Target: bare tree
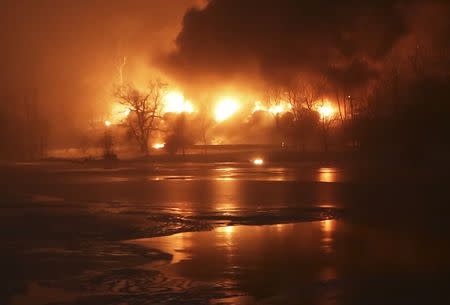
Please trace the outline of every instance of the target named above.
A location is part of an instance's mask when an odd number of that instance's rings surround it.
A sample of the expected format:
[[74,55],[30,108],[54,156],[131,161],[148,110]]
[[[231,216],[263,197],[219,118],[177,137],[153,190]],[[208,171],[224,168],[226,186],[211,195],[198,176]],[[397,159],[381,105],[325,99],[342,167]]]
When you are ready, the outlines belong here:
[[285,98],[290,105],[295,118],[299,119],[302,112],[306,109],[310,111],[314,111],[315,104],[319,99],[323,97],[326,89],[326,82],[322,79],[318,79],[313,82],[308,82],[298,79],[289,86],[288,86],[284,92]]
[[331,110],[327,112],[327,108],[330,109],[325,100],[321,98],[321,100],[317,102],[315,106],[319,114],[320,118],[320,126],[322,135],[323,147],[324,152],[327,153],[329,149],[329,145],[330,131],[333,124],[337,119],[338,114],[334,114]]
[[207,102],[206,102],[202,104],[202,108],[198,115],[199,117],[200,128],[201,140],[203,144],[204,152],[205,156],[206,155],[208,154],[207,150],[208,140],[208,133],[210,129],[214,122],[211,116],[210,117],[211,104]]
[[298,79],[289,85],[284,91],[284,100],[290,104],[291,112],[293,116],[296,136],[297,140],[297,148],[301,148],[304,152],[306,150],[308,142],[312,139],[318,124],[318,118],[315,106],[316,101],[323,95],[324,89],[324,83],[320,81],[313,83],[306,82],[300,79]]
[[[274,87],[269,87],[266,91],[264,97],[264,102],[267,109],[275,109],[281,105],[283,98],[283,89],[284,88],[272,86]],[[283,111],[269,111],[272,115],[274,117],[275,123],[275,129],[279,141],[282,142],[281,138],[280,121],[281,113]]]
[[162,118],[161,111],[162,113],[163,100],[167,85],[159,80],[155,80],[150,82],[145,90],[141,91],[132,85],[131,84],[119,86],[115,89],[114,95],[118,100],[118,102],[126,107],[131,111],[124,123],[129,129],[131,133],[137,142],[142,153],[147,155],[149,152],[148,143],[149,139],[153,132],[159,130],[159,123]]

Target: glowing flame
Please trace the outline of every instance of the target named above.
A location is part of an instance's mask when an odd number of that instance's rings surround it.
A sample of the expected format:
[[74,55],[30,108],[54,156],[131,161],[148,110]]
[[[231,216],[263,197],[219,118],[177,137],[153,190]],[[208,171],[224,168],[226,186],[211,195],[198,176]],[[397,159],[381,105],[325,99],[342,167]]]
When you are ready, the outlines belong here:
[[104,124],[106,127],[112,126],[110,125],[112,124],[111,121],[107,120],[106,120],[105,119]]
[[131,110],[127,107],[126,106],[119,103],[113,103],[111,111],[110,120],[115,123],[119,123],[123,121],[128,117],[131,112]]
[[262,165],[264,164],[264,160],[260,158],[257,158],[253,160],[253,164],[256,165]]
[[159,149],[157,150],[162,149],[165,147],[165,143],[156,143],[153,145],[151,146],[155,149]]
[[289,112],[292,108],[292,107],[289,103],[283,102],[282,101],[278,103],[267,108],[262,102],[258,101],[257,101],[254,108],[253,113],[257,111],[264,111],[269,112],[275,115],[282,113]]
[[164,112],[167,113],[190,113],[194,112],[194,108],[192,103],[190,101],[186,100],[183,94],[179,92],[173,91],[174,92],[169,92],[164,98]]
[[269,108],[269,112],[270,112],[275,115],[282,113],[289,112],[292,108],[293,107],[289,104],[285,102],[280,102],[280,103]]
[[262,102],[258,101],[256,103],[255,101],[255,106],[253,112],[254,113],[258,111],[267,111],[267,107],[264,106]]
[[226,120],[232,116],[237,112],[239,108],[239,104],[235,99],[231,98],[224,98],[216,105],[215,112],[215,117],[216,121],[220,122]]
[[335,109],[329,103],[325,103],[317,108],[318,111],[322,119],[328,119],[332,117],[335,113]]

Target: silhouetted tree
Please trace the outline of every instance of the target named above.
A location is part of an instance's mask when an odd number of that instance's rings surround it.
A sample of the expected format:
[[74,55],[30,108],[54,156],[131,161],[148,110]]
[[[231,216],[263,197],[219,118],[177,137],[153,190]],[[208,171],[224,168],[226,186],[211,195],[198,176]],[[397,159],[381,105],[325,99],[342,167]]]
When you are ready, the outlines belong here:
[[124,122],[138,144],[141,152],[147,155],[149,152],[148,142],[153,132],[157,131],[159,126],[160,120],[162,119],[161,114],[163,104],[163,100],[167,85],[159,80],[154,80],[149,83],[146,89],[141,91],[132,85],[126,85],[118,86],[115,90],[114,96],[118,99],[118,102],[126,107],[130,110],[130,114]]
[[208,137],[209,132],[214,123],[214,121],[210,114],[211,110],[210,103],[204,103],[201,108],[197,116],[198,116],[199,124],[199,128],[201,136],[201,141],[204,146],[204,154],[207,155],[207,145],[209,144]]
[[171,154],[176,154],[180,149],[184,157],[187,146],[193,144],[193,139],[192,128],[193,122],[189,119],[193,119],[189,116],[190,114],[184,112],[177,114],[173,114],[173,118],[169,124],[169,129],[167,132],[168,136],[166,138],[166,150]]
[[308,83],[301,80],[298,80],[285,90],[284,95],[286,100],[291,106],[291,110],[294,120],[294,124],[296,129],[297,141],[297,147],[305,151],[309,142],[314,136],[318,126],[319,126],[319,117],[314,108],[317,100],[322,96],[325,89],[325,83],[320,80],[315,84]]
[[[283,89],[280,87],[272,86],[267,89],[265,94],[264,97],[264,102],[267,109],[274,109],[275,107],[279,107],[280,105],[283,101]],[[275,123],[275,129],[276,135],[279,139],[280,138],[282,137],[280,127],[280,119],[282,115],[282,112],[274,111],[270,111],[274,119]]]

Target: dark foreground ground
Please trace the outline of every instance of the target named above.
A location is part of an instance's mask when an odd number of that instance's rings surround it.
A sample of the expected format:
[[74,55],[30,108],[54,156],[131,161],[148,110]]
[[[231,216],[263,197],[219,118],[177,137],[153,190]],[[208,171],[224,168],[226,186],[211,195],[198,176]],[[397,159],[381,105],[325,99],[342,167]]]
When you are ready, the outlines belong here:
[[172,164],[124,163],[48,163],[5,163],[1,165],[0,232],[2,240],[0,284],[0,304],[118,304],[446,304],[450,302],[447,290],[450,282],[449,209],[447,171],[435,166],[420,170],[409,167],[388,168],[363,165],[276,163],[258,167],[245,163]]

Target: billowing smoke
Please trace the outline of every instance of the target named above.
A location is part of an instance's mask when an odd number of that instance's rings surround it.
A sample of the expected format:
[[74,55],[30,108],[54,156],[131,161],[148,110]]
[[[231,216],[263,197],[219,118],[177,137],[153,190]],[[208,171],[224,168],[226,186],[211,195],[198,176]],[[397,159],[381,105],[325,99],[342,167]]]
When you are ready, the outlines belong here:
[[[181,78],[203,82],[207,76],[220,80],[231,79],[239,75],[255,76],[266,81],[285,83],[299,74],[324,76],[348,87],[358,87],[377,77],[381,66],[394,49],[414,32],[428,28],[426,18],[418,18],[425,9],[434,5],[449,6],[443,2],[436,1],[374,0],[364,1],[348,0],[338,1],[318,0],[314,1],[298,0],[211,0],[204,9],[191,9],[185,16],[182,30],[176,41],[178,49],[170,57],[169,62],[173,69]],[[440,16],[443,21],[447,20],[448,16]]]

